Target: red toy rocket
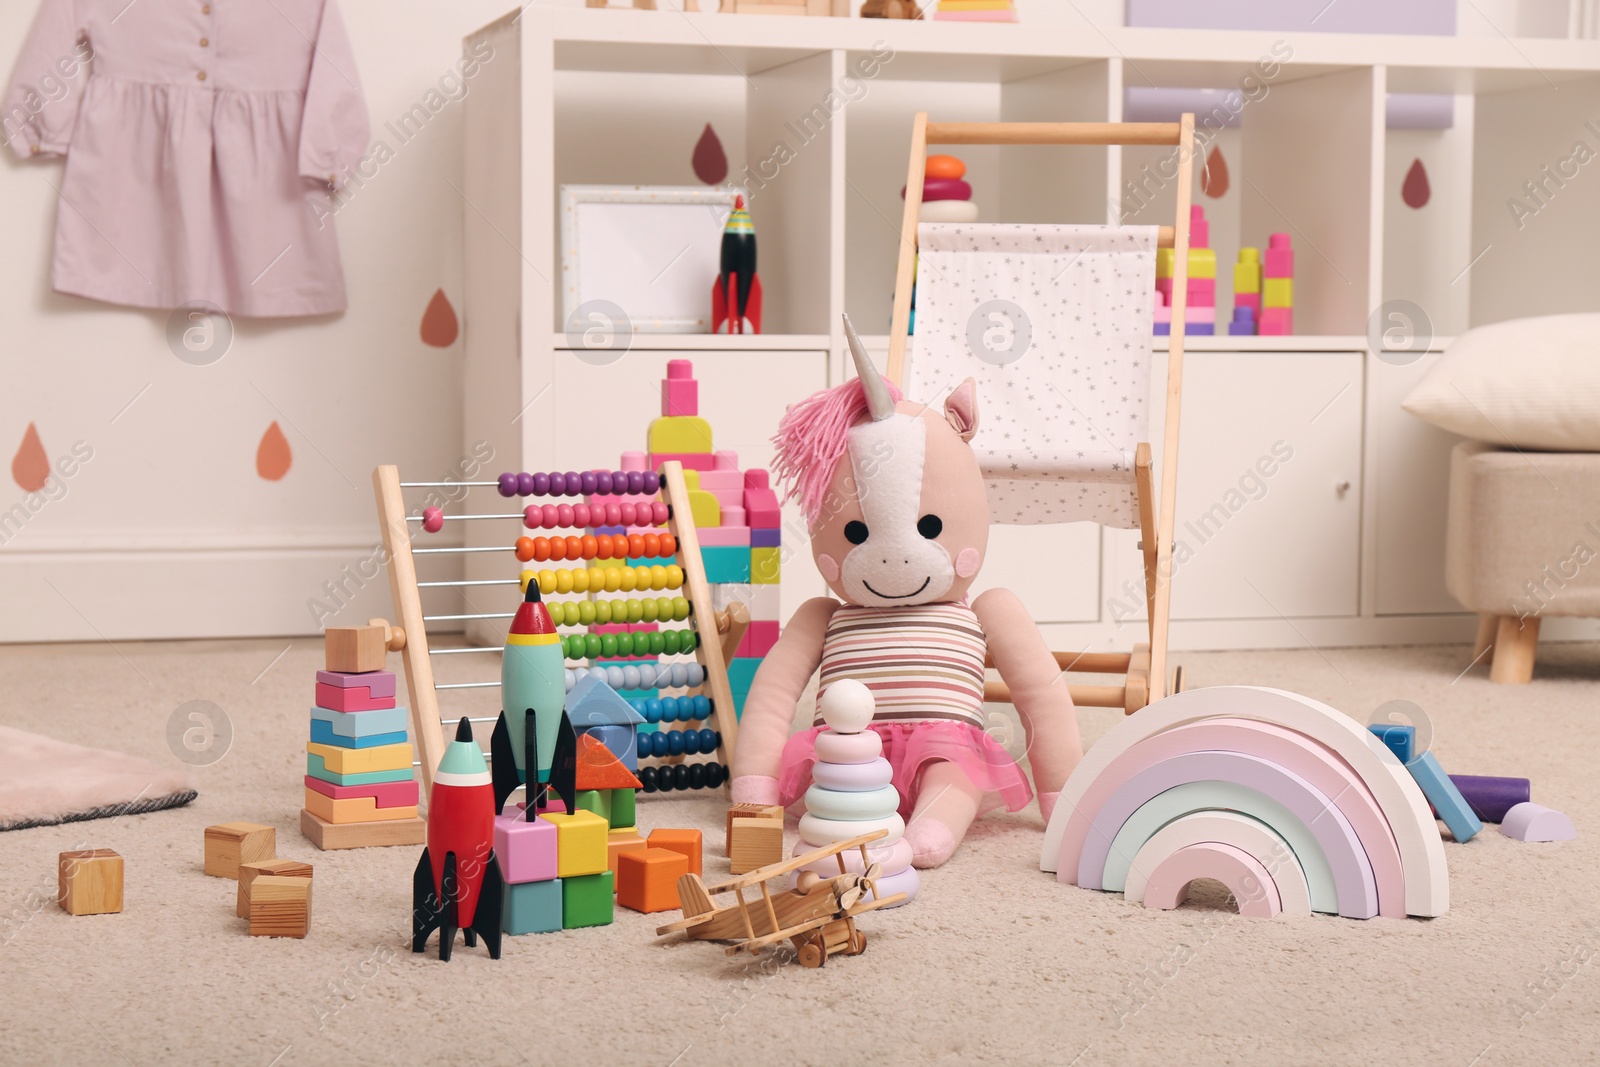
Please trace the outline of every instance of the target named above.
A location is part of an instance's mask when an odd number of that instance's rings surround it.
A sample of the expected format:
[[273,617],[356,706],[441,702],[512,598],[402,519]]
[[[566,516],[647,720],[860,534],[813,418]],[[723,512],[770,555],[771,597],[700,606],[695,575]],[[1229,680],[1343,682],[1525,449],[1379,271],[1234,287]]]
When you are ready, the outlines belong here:
[[467,947],[475,947],[478,934],[482,934],[491,958],[500,959],[503,884],[493,846],[495,811],[494,786],[480,747],[474,740],[469,720],[464,716],[438,767],[428,805],[427,842],[414,874],[413,951],[421,954],[433,929],[441,930],[439,959],[449,961],[456,929],[463,929]]
[[713,291],[712,332],[717,333],[725,321],[730,334],[744,333],[747,320],[752,334],[761,332],[762,289],[757,270],[756,236],[742,196],[738,196],[725,227],[721,245],[720,274]]

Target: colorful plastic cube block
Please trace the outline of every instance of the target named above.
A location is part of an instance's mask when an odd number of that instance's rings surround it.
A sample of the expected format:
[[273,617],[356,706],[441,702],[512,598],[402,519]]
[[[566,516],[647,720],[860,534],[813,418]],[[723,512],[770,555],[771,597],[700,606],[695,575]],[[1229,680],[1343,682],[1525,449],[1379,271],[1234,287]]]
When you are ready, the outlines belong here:
[[1259,293],[1262,277],[1262,268],[1259,250],[1251,246],[1240,249],[1234,268],[1234,283],[1233,288],[1236,295],[1243,293]]
[[609,869],[597,873],[574,877],[563,876],[561,880],[562,898],[562,927],[568,929],[605,925],[613,922],[615,877]]
[[666,452],[648,454],[649,469],[658,470],[666,461],[678,461],[685,470],[711,470],[717,467],[716,456],[709,452],[683,453]]
[[[609,823],[612,830],[634,826],[636,818],[637,789],[618,788],[611,790],[612,799]],[[637,744],[633,749],[637,760]]]
[[1236,306],[1233,311],[1233,316],[1228,328],[1229,335],[1236,336],[1253,336],[1256,331],[1255,315],[1249,306]]
[[1274,335],[1293,335],[1293,309],[1282,307],[1266,307],[1261,310],[1258,330],[1258,334],[1263,336]]
[[781,598],[780,585],[764,585],[760,586],[752,586],[752,595],[747,603],[753,620],[770,620],[777,621],[780,617]]
[[698,875],[702,873],[703,841],[702,831],[695,829],[669,828],[657,828],[649,834],[647,840],[650,847],[675,851],[685,856],[688,862],[688,871]]
[[1184,321],[1188,324],[1202,323],[1210,324],[1215,322],[1215,308],[1211,306],[1201,305],[1197,306],[1190,306],[1185,309]]
[[752,550],[741,547],[728,547],[708,546],[702,548],[702,558],[706,581],[713,583],[748,583],[752,581],[751,564]]
[[748,580],[753,584],[778,584],[781,579],[781,548],[769,547],[767,548],[751,548],[750,553],[750,571]]
[[768,528],[752,528],[749,532],[751,547],[779,547],[781,543],[781,530],[775,526]]
[[503,880],[509,884],[552,880],[558,877],[558,827],[541,817],[530,821],[525,818],[525,808],[508,808],[495,819],[494,849]]
[[58,905],[72,916],[119,913],[123,908],[124,860],[110,848],[61,852],[58,857]]
[[651,421],[647,433],[649,450],[653,453],[710,453],[714,445],[711,424],[704,417],[695,416],[663,416]]
[[723,505],[722,510],[723,525],[729,527],[748,527],[745,510],[742,501],[737,506],[729,504]]
[[661,415],[665,417],[682,416],[693,416],[698,414],[698,382],[693,376],[692,362],[688,360],[669,360],[667,367],[667,377],[662,383],[662,394]]
[[1234,303],[1236,308],[1243,307],[1249,308],[1254,316],[1259,317],[1261,307],[1260,292],[1241,293],[1235,292]]
[[688,872],[688,859],[680,852],[659,848],[645,848],[619,855],[616,877],[617,903],[638,912],[651,913],[678,909],[680,905],[677,889],[677,880]]
[[744,507],[746,514],[746,525],[752,528],[776,528],[782,524],[778,499],[769,484],[769,473],[764,470],[753,470],[745,472],[745,492]]
[[747,629],[739,654],[754,657],[764,657],[778,641],[780,625],[776,620],[752,620]]
[[1286,308],[1293,307],[1293,279],[1286,277],[1265,277],[1263,281],[1262,296],[1263,308],[1270,308],[1279,307]]
[[735,469],[719,469],[698,472],[698,487],[707,491],[730,490],[743,490],[743,473]]
[[[749,547],[751,543],[751,532],[748,527],[724,525],[720,527],[696,529],[701,547]],[[724,504],[721,509],[724,522],[726,522],[728,506]]]
[[609,828],[607,820],[590,811],[579,809],[569,816],[563,812],[543,814],[539,817],[555,825],[558,831],[558,876],[564,879],[596,874],[607,870],[607,835]]
[[1266,250],[1262,271],[1264,278],[1292,278],[1294,274],[1294,252],[1292,248],[1286,247],[1271,247]]
[[553,932],[563,929],[563,879],[550,879],[509,884],[505,888],[502,911],[502,930],[510,935]]

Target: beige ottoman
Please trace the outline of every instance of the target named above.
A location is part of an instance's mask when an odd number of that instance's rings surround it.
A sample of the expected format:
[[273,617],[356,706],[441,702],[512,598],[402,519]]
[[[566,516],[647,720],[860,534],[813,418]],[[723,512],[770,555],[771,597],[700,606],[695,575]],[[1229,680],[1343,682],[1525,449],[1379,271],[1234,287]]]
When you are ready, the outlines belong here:
[[1523,683],[1530,681],[1542,616],[1600,617],[1600,453],[1567,453],[1503,450],[1482,442],[1467,441],[1457,445],[1452,453],[1445,569],[1447,590],[1465,607],[1481,615],[1475,660],[1492,647],[1492,681]]

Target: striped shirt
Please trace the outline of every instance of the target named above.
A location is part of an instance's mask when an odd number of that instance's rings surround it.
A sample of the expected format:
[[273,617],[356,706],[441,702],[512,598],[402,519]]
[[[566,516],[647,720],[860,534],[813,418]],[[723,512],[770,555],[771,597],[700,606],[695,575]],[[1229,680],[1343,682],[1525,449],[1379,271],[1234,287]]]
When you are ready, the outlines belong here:
[[[964,604],[947,602],[896,608],[845,605],[836,610],[829,623],[823,645],[819,694],[835,679],[852,678],[868,686],[876,699],[875,721],[959,720],[981,727],[986,646],[983,631],[975,613]],[[819,715],[814,725],[824,725]]]

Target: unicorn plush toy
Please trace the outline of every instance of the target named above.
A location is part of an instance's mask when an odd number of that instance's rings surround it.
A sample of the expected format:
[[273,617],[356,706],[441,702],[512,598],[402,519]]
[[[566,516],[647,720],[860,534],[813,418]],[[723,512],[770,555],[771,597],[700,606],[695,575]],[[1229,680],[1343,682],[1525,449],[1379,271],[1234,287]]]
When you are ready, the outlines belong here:
[[793,405],[779,424],[776,469],[806,513],[815,563],[836,598],[813,598],[798,609],[757,672],[743,712],[733,763],[733,801],[791,805],[807,790],[821,726],[789,736],[796,705],[812,674],[820,668],[819,698],[837,679],[854,678],[872,689],[877,709],[871,725],[891,766],[915,866],[936,867],[949,859],[975,818],[997,806],[1019,811],[1034,795],[1026,776],[1006,750],[983,729],[982,709],[986,651],[1009,687],[1027,734],[1028,756],[1047,822],[1063,782],[1083,754],[1075,714],[1062,674],[1021,601],[1007,589],[991,588],[969,602],[967,595],[985,557],[989,520],[984,481],[969,443],[977,428],[976,384],[969,378],[951,391],[941,411],[902,400],[893,385],[877,374],[846,317],[845,328],[859,377]]

